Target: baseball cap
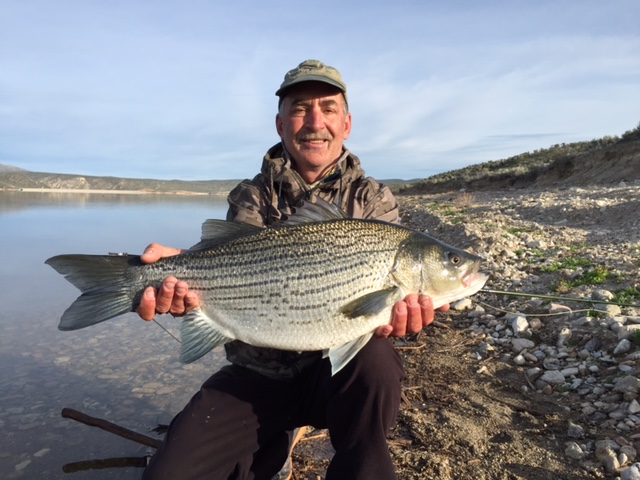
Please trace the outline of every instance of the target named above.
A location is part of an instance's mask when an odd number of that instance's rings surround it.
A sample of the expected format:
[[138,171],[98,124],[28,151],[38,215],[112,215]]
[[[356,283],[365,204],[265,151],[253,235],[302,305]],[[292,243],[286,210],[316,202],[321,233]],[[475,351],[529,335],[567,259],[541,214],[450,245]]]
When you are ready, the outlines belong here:
[[309,59],[301,63],[295,68],[287,72],[281,85],[275,94],[282,97],[287,89],[294,85],[307,81],[311,81],[322,82],[333,86],[337,88],[346,96],[347,87],[343,80],[341,75],[338,70],[330,66],[328,66],[317,60]]

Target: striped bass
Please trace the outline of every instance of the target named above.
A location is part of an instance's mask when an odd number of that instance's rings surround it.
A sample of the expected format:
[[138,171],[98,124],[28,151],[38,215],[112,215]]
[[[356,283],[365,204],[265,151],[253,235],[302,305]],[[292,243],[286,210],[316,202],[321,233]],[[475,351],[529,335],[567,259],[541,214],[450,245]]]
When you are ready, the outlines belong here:
[[482,258],[441,242],[424,233],[402,226],[381,221],[347,218],[334,206],[320,200],[316,205],[307,203],[286,221],[274,227],[262,228],[220,220],[207,220],[203,225],[202,241],[185,253],[164,258],[153,264],[142,264],[139,256],[59,255],[45,261],[82,292],[61,317],[59,330],[74,330],[87,327],[137,309],[143,290],[148,286],[159,287],[166,277],[173,276],[188,283],[200,298],[201,306],[185,315],[181,324],[182,344],[180,358],[183,363],[193,362],[217,346],[236,340],[256,346],[295,351],[322,351],[331,361],[333,374],[340,370],[368,341],[377,327],[390,323],[392,306],[412,292],[431,296],[435,308],[476,293],[486,282],[488,276],[478,271]]

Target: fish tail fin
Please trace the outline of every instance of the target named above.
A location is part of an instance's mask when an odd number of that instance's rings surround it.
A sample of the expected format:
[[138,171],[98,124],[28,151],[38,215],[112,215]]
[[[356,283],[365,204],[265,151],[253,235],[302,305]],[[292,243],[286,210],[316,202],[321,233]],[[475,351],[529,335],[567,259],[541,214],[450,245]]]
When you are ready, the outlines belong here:
[[79,289],[82,293],[64,313],[58,327],[61,331],[75,330],[87,327],[135,310],[139,302],[144,285],[129,285],[125,282],[126,272],[132,266],[141,265],[138,256],[63,255],[59,255],[48,259],[45,263],[49,265]]
[[181,326],[181,336],[182,342],[180,357],[181,363],[191,363],[200,358],[214,348],[234,340],[231,335],[222,331],[214,322],[202,309],[198,308],[187,313],[183,319]]

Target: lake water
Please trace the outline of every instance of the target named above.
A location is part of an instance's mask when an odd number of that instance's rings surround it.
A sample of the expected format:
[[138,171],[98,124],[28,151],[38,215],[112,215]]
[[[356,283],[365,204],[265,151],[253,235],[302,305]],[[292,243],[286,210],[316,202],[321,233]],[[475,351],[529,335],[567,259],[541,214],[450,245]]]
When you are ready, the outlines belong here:
[[[79,291],[43,262],[49,257],[64,253],[106,254],[110,252],[140,253],[152,241],[183,248],[198,243],[201,223],[208,218],[225,218],[227,203],[222,197],[202,196],[120,195],[0,192],[0,479],[139,479],[143,468],[126,466],[153,450],[101,430],[61,417],[61,409],[69,407],[154,437],[150,430],[159,424],[168,423],[209,375],[223,364],[223,353],[217,351],[190,365],[179,364],[179,344],[157,325],[131,314],[78,331],[62,332],[56,329],[60,316],[78,295]],[[179,321],[168,315],[157,319],[178,337]]]

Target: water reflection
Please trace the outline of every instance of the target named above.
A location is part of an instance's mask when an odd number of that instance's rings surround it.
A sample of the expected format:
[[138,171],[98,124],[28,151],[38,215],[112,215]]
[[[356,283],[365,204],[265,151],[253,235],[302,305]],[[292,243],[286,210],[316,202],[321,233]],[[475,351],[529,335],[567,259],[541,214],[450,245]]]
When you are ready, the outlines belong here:
[[[0,447],[0,478],[97,479],[136,479],[140,477],[139,465],[120,464],[119,468],[68,471],[70,465],[92,460],[112,459],[101,465],[114,465],[115,459],[144,458],[149,448],[61,417],[61,409],[70,407],[151,436],[150,430],[160,423],[168,423],[201,384],[223,362],[219,352],[191,365],[179,364],[179,344],[155,324],[143,322],[133,314],[76,332],[59,332],[56,327],[60,317],[79,292],[43,262],[51,256],[63,253],[92,253],[105,254],[109,251],[140,252],[151,240],[179,247],[187,247],[199,241],[201,222],[207,218],[224,218],[227,203],[221,198],[147,195],[38,194],[0,192],[0,292],[3,309],[0,321],[0,425],[4,435]],[[179,322],[169,316],[158,320],[177,336]]]
[[151,205],[155,207],[164,204],[189,206],[194,204],[213,205],[224,202],[224,197],[204,195],[175,195],[153,194],[108,194],[85,192],[76,193],[60,192],[22,192],[0,191],[0,215],[17,211],[36,208],[72,207],[79,208],[98,205],[99,204],[115,206],[130,206]]

